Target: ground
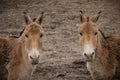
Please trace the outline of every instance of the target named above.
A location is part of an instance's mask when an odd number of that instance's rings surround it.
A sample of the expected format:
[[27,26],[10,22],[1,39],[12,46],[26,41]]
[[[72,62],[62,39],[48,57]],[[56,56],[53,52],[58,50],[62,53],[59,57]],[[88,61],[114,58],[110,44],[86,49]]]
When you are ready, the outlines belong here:
[[79,47],[79,33],[77,32],[77,28],[76,24],[80,23],[80,12],[78,11],[82,10],[84,11],[86,16],[92,16],[101,10],[103,12],[102,13],[99,20],[97,24],[102,31],[105,35],[105,36],[116,35],[120,35],[120,1],[118,0],[0,0],[0,35],[3,36],[16,35],[17,37],[22,30],[23,30],[26,25],[23,16],[23,12],[27,12],[32,18],[38,16],[42,11],[45,12],[44,19],[42,25],[45,31],[45,34],[43,38],[44,43],[43,46],[43,50],[39,65],[37,67],[32,76],[33,80],[91,80],[91,78],[89,72],[87,71],[85,63],[82,58],[82,54],[80,54]]

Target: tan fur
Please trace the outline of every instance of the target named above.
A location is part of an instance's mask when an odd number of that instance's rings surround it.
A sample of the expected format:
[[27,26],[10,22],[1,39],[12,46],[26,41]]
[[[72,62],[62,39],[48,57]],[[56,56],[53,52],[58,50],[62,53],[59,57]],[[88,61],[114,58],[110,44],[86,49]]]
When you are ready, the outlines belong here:
[[[120,69],[119,71],[120,63],[120,36],[116,36],[105,38],[100,31],[97,26],[91,19],[89,20],[88,21],[88,17],[87,20],[82,23],[79,27],[78,31],[84,35],[80,38],[80,45],[81,51],[85,43],[92,43],[95,47],[96,45],[96,55],[95,60],[89,61],[87,63],[87,67],[90,72],[93,79],[94,80],[114,80],[114,79],[119,77],[120,75]],[[93,35],[96,31],[97,32],[97,37],[93,37],[95,36]]]
[[10,61],[7,66],[8,72],[8,80],[30,80],[30,76],[32,75],[30,75],[32,70],[34,66],[33,66],[29,63],[27,59],[23,58],[25,57],[25,53],[23,52],[24,50],[24,45],[21,40],[19,43],[19,38],[17,39],[11,38],[13,39],[8,39],[8,41],[10,44],[11,46],[12,44],[13,49],[12,50],[9,54],[9,57]]
[[[32,22],[28,24],[25,28],[23,32],[20,36],[20,37],[17,38],[13,37],[1,38],[0,41],[1,45],[0,43],[0,49],[2,49],[5,51],[0,50],[0,76],[4,76],[4,74],[7,78],[2,77],[0,80],[6,80],[8,78],[8,79],[9,80],[29,80],[31,79],[31,75],[33,71],[34,70],[36,65],[33,65],[28,59],[28,51],[32,49],[32,48],[36,48],[36,49],[40,50],[40,49],[42,45],[42,41],[40,37],[40,35],[43,35],[44,34],[44,30],[43,29],[37,22],[33,21]],[[7,71],[3,71],[5,73],[2,73],[2,69]],[[4,45],[6,46],[3,46]],[[5,61],[6,60],[8,61]]]

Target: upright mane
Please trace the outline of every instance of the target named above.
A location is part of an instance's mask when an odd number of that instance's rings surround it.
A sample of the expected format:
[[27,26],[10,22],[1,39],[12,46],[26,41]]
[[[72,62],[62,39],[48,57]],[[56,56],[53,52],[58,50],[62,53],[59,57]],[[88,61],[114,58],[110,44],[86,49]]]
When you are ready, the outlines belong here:
[[115,37],[108,36],[110,37],[105,37],[104,35],[97,25],[96,22],[99,18],[101,12],[98,12],[98,14],[90,18],[88,17],[85,18],[84,14],[85,13],[81,12],[80,17],[81,22],[82,22],[80,26],[79,25],[80,42],[81,51],[85,60],[86,60],[87,64],[87,68],[91,74],[92,78],[95,80],[113,80],[114,77],[117,71],[116,70],[117,68],[119,71],[118,70],[119,74],[120,77],[120,69],[118,69],[120,66],[120,46],[119,48],[120,41],[120,37],[117,37],[113,36]]
[[32,72],[33,71],[35,66],[39,63],[39,59],[41,54],[42,38],[41,40],[43,33],[44,35],[44,30],[41,25],[41,24],[43,17],[43,13],[36,18],[32,19],[31,20],[30,16],[25,13],[24,12],[24,17],[27,25],[26,26],[21,32],[19,36],[11,36],[7,38],[7,40],[11,46],[12,50],[9,53],[9,63],[7,64],[8,74],[8,80],[30,80]]
[[[113,70],[115,65],[115,61],[114,63],[115,59],[114,61],[115,57],[115,54],[111,53],[109,49],[110,49],[109,46],[110,46],[107,40],[105,40],[109,37],[105,37],[101,30],[99,30],[98,37],[98,44],[96,52],[97,50],[97,56],[99,60],[102,65],[103,68],[105,72],[111,76],[112,75],[113,75],[112,71],[110,70]],[[111,62],[112,62],[112,63],[111,64]]]
[[[13,38],[19,38],[23,33],[25,29],[25,28],[20,32],[19,36],[13,35],[9,37]],[[31,21],[35,22],[36,20],[36,18],[32,18],[34,19]]]

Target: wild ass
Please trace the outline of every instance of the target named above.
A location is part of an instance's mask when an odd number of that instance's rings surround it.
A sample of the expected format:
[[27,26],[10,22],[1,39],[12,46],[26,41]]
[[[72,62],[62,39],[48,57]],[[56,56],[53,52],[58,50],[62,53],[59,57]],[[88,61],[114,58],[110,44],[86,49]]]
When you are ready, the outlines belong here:
[[42,41],[41,37],[43,36],[44,32],[43,28],[42,28],[41,24],[43,17],[43,12],[40,17],[39,15],[38,18],[32,20],[25,12],[24,14],[25,20],[27,24],[27,25],[24,29],[20,36],[21,37],[16,38],[14,37],[10,37],[5,39],[9,46],[10,46],[9,50],[10,51],[6,53],[9,53],[9,58],[8,56],[9,60],[8,58],[9,61],[7,65],[8,75],[8,80],[29,80],[31,79],[31,75],[36,65],[38,64],[39,60],[40,57],[42,53],[41,51]]
[[100,30],[96,23],[100,16],[101,11],[96,15],[90,18],[91,17],[87,17],[85,18],[84,14],[81,10],[80,13],[81,11],[80,18],[81,22],[82,22],[79,26],[78,30],[80,35],[80,48],[85,60],[86,60],[87,64],[87,68],[91,75],[93,79],[94,80],[114,80],[115,78],[120,79],[120,36],[114,36],[108,37],[106,38]]

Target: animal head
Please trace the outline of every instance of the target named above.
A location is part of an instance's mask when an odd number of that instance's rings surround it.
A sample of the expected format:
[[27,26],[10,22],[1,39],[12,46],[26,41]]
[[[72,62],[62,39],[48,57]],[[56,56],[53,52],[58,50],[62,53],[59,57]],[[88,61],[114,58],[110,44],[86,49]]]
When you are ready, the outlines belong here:
[[80,44],[82,53],[86,61],[91,61],[95,59],[97,46],[98,44],[98,39],[99,33],[100,33],[98,28],[96,24],[96,23],[98,20],[100,16],[101,11],[99,12],[98,13],[98,14],[92,17],[85,17],[83,12],[81,11],[79,12],[81,13],[80,16],[81,24],[80,24],[78,29],[80,36]]
[[24,12],[24,17],[27,25],[24,30],[22,34],[21,35],[23,40],[24,38],[25,49],[27,56],[27,57],[31,64],[36,65],[34,64],[38,64],[41,53],[42,39],[42,37],[44,33],[44,31],[41,25],[43,18],[43,11],[40,16],[39,16],[35,19],[31,19],[29,15],[25,13]]

